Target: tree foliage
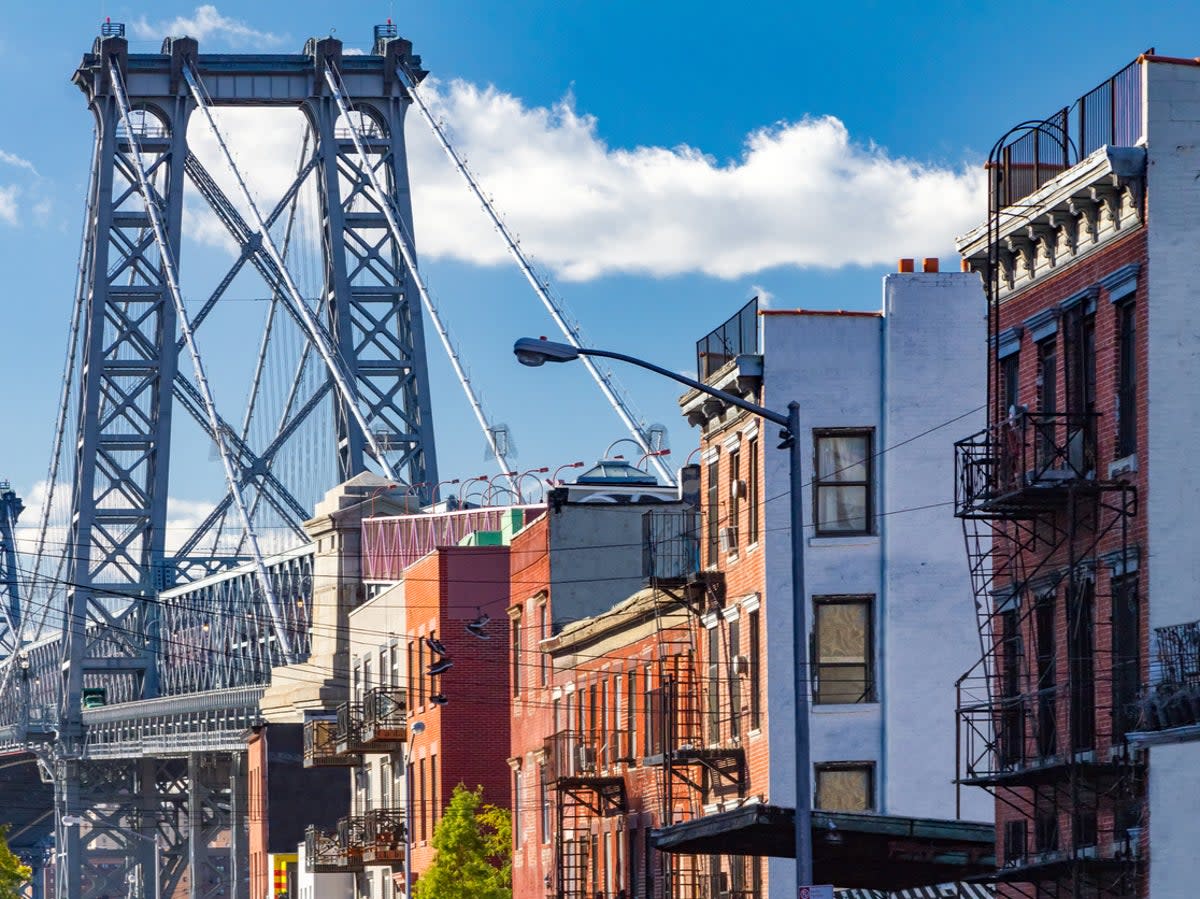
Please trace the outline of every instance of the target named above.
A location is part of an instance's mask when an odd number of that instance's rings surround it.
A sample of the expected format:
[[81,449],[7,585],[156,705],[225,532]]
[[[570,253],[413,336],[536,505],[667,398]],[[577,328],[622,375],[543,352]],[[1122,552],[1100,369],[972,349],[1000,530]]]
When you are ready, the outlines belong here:
[[454,790],[450,802],[434,832],[433,845],[436,852],[435,859],[414,886],[414,899],[512,899],[511,860],[511,816],[508,810],[484,803],[482,786],[471,792],[460,783]]
[[32,872],[28,866],[23,865],[18,857],[11,851],[6,840],[8,825],[2,825],[0,829],[0,899],[19,899],[21,886],[30,879]]

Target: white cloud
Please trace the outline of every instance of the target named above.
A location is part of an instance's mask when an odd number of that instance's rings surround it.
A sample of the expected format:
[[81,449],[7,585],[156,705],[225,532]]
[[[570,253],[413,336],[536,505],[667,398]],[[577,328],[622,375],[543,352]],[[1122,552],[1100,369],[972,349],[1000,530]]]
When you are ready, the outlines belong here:
[[28,160],[15,154],[0,150],[0,162],[20,168],[25,169],[36,176],[38,173],[34,165]]
[[[561,279],[582,281],[617,273],[657,276],[700,273],[724,279],[749,277],[774,267],[824,268],[888,263],[900,256],[950,254],[953,236],[974,226],[982,208],[983,173],[976,166],[941,166],[893,156],[878,146],[851,137],[842,122],[830,116],[780,123],[749,133],[738,158],[720,161],[692,146],[613,148],[604,143],[596,118],[576,112],[569,97],[552,108],[528,107],[512,95],[455,80],[448,85],[428,82],[422,89],[439,119],[446,121],[455,144],[529,254]],[[414,110],[407,130],[415,218],[422,256],[486,266],[509,264],[506,248]],[[222,125],[232,145],[249,133],[238,161],[266,210],[290,183],[299,144],[299,116],[271,120],[259,111],[221,109]],[[215,175],[225,170],[205,129],[199,129],[193,144]],[[216,223],[199,229],[200,238],[226,242]]]
[[11,225],[15,225],[17,221],[18,207],[17,198],[20,192],[20,188],[14,185],[0,187],[0,222]]
[[138,38],[145,40],[159,39],[168,36],[186,35],[202,42],[208,40],[239,48],[259,46],[276,46],[286,41],[286,36],[256,29],[241,20],[222,15],[213,4],[204,4],[196,7],[191,16],[178,16],[173,19],[150,23],[144,16],[132,23],[133,34]]
[[752,284],[750,290],[751,295],[758,297],[759,308],[771,308],[775,297],[774,293],[759,284]]

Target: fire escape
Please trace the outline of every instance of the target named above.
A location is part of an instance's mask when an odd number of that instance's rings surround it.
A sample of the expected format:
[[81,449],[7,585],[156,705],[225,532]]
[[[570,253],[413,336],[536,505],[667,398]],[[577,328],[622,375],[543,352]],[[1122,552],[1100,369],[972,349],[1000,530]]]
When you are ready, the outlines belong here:
[[[724,602],[724,580],[720,573],[700,571],[700,514],[695,512],[649,512],[644,519],[647,581],[654,591],[658,645],[657,684],[647,692],[648,739],[644,765],[659,767],[657,806],[660,828],[702,816],[706,807],[730,797],[744,798],[746,782],[746,753],[740,742],[740,708],[733,708],[732,691],[722,688],[738,680],[737,662],[720,615]],[[662,860],[665,899],[707,899],[713,892],[711,859],[702,855],[671,854]],[[696,648],[697,634],[704,633],[707,645],[703,658]],[[703,626],[705,617],[717,621],[710,627]],[[702,676],[701,664],[708,673],[707,683]]]
[[[998,871],[987,878],[1000,885],[999,895],[1054,899],[1135,896],[1139,861],[1135,835],[1140,823],[1141,763],[1123,736],[1135,727],[1139,656],[1136,621],[1121,621],[1136,604],[1136,583],[1123,575],[1137,566],[1131,532],[1137,511],[1136,487],[1110,472],[1102,449],[1114,423],[1095,410],[1095,345],[1083,307],[1045,313],[1062,317],[1038,358],[1037,412],[1018,404],[1017,368],[1006,372],[1001,357],[999,282],[1003,275],[997,233],[1005,208],[1042,183],[1028,184],[1027,157],[1050,167],[1049,178],[1069,167],[1058,126],[1049,121],[1029,130],[993,154],[988,266],[984,273],[989,303],[989,426],[956,444],[955,514],[963,521],[981,643],[981,659],[958,681],[959,784],[983,787],[997,798]],[[1065,355],[1063,390],[1058,391],[1060,341]]]
[[624,814],[627,809],[625,782],[620,766],[635,762],[629,731],[595,730],[587,731],[564,730],[550,736],[545,743],[545,762],[543,773],[548,787],[554,791],[557,819],[555,851],[555,867],[558,874],[555,895],[558,899],[591,899],[593,886],[599,879],[597,853],[593,844],[593,820]]
[[[367,691],[362,702],[346,701],[339,706],[335,718],[320,718],[307,721],[304,728],[304,767],[339,767],[358,768],[367,754],[388,754],[402,750],[407,738],[405,690],[399,687],[378,687]],[[402,866],[404,862],[406,821],[403,807],[368,808],[364,814],[348,816],[340,820],[332,833],[310,826],[306,832],[306,867],[313,873],[352,873],[362,871],[365,866]]]

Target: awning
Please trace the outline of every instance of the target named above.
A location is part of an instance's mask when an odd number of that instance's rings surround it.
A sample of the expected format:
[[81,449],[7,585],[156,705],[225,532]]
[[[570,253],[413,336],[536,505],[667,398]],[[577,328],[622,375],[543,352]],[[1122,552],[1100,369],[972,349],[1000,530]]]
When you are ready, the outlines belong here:
[[[994,871],[994,828],[992,824],[865,814],[813,812],[813,835],[814,875],[816,882],[835,884],[840,887],[892,891],[943,884]],[[653,845],[661,851],[697,855],[730,854],[794,858],[794,811],[764,804],[752,804],[655,830],[652,834]]]

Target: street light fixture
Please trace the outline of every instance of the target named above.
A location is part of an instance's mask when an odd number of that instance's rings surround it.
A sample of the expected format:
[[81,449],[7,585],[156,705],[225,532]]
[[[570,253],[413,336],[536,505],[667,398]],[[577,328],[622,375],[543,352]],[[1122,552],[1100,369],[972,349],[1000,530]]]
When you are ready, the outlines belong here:
[[[160,847],[157,835],[152,837],[122,826],[105,822],[103,826],[115,830],[124,834],[152,844],[154,851],[154,899],[161,899],[160,856]],[[64,815],[60,820],[64,826],[78,826],[90,822],[82,816],[70,815]]]
[[812,869],[810,729],[806,675],[808,667],[807,650],[807,612],[804,580],[803,523],[799,403],[789,402],[787,415],[769,409],[642,359],[613,351],[581,347],[540,339],[526,337],[516,340],[513,350],[520,364],[536,368],[548,362],[560,363],[572,361],[584,355],[618,360],[651,371],[780,426],[780,449],[789,449],[790,475],[791,559],[794,654],[793,687],[796,707],[794,737],[795,767],[795,843],[797,888],[813,884]]
[[412,835],[413,820],[412,811],[412,781],[411,762],[412,750],[415,738],[425,731],[425,722],[417,721],[411,723],[408,728],[408,738],[405,744],[404,764],[405,780],[405,818],[404,831],[405,839],[404,878],[405,884],[404,895],[405,899],[411,899],[412,881],[411,871]]

